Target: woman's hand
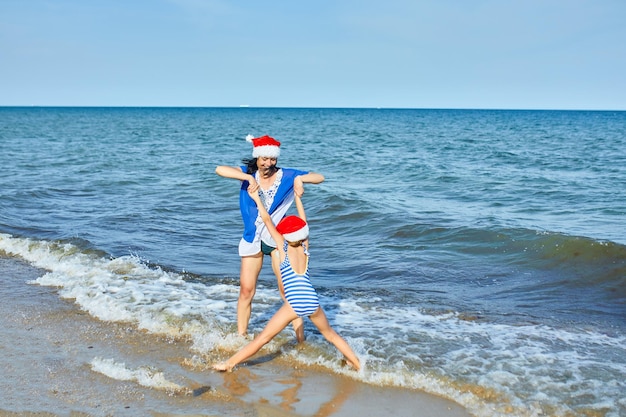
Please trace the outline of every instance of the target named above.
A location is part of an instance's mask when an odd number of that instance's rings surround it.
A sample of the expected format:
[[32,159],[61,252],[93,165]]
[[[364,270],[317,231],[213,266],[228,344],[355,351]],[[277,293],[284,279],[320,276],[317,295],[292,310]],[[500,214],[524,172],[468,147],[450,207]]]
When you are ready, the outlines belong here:
[[304,188],[302,179],[300,176],[296,176],[294,180],[294,192],[296,196],[301,197],[304,193]]

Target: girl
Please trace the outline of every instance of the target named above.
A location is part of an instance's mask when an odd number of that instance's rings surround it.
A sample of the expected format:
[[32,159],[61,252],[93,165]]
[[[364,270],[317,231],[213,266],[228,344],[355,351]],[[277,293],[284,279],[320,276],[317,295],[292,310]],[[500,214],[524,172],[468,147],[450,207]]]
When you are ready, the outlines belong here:
[[343,338],[337,334],[331,326],[319,302],[317,294],[310,281],[309,276],[308,227],[303,205],[301,199],[296,194],[295,201],[299,217],[295,216],[288,216],[282,219],[275,227],[270,216],[261,201],[257,189],[250,189],[249,194],[257,205],[261,217],[272,237],[277,244],[280,257],[280,273],[285,292],[286,301],[274,315],[260,334],[252,341],[227,360],[214,365],[213,369],[220,371],[231,371],[235,366],[256,354],[263,346],[269,342],[292,321],[299,317],[308,316],[324,337],[330,342],[345,356],[347,363],[356,370],[360,370],[360,363],[354,352]]

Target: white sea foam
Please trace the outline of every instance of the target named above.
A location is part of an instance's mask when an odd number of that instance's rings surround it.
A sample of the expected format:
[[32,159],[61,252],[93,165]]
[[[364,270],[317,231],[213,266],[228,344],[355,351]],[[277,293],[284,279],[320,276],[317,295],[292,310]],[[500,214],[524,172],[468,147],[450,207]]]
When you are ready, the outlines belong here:
[[[547,407],[557,415],[575,414],[579,408],[607,410],[606,417],[617,417],[625,405],[619,401],[625,388],[623,377],[626,373],[626,338],[622,335],[601,334],[592,330],[557,329],[544,325],[509,325],[480,320],[465,320],[456,313],[437,314],[427,313],[414,306],[385,305],[380,298],[361,295],[351,299],[322,296],[321,300],[332,324],[354,349],[364,364],[363,371],[356,373],[342,366],[338,352],[316,332],[308,332],[306,349],[286,349],[283,353],[302,363],[319,365],[373,384],[390,385],[420,389],[455,400],[478,416],[518,415],[527,416],[541,415]],[[32,283],[59,287],[60,296],[74,299],[79,306],[101,320],[131,322],[148,331],[191,340],[194,350],[202,354],[221,348],[232,351],[246,342],[234,334],[235,308],[238,292],[237,286],[218,282],[201,284],[185,281],[182,275],[149,267],[138,258],[131,256],[109,259],[81,251],[73,245],[19,238],[0,233],[0,251],[12,256],[18,256],[48,271]],[[95,370],[117,379],[135,380],[142,385],[180,389],[151,368],[130,369],[112,360],[97,358],[91,363]],[[252,320],[271,315],[280,301],[277,291],[259,286]],[[268,351],[275,351],[281,343],[268,345]]]
[[[557,329],[543,325],[531,325],[515,326],[479,321],[464,320],[454,313],[435,315],[423,313],[416,308],[381,306],[377,299],[344,300],[340,307],[351,314],[338,314],[333,318],[338,324],[354,326],[361,322],[363,329],[358,330],[367,349],[370,374],[365,375],[364,379],[376,383],[414,387],[455,399],[478,415],[496,415],[494,409],[483,409],[484,400],[462,389],[464,384],[490,390],[498,394],[501,409],[510,404],[515,410],[515,415],[533,415],[542,413],[542,406],[548,404],[563,415],[575,411],[570,406],[572,398],[595,398],[605,403],[606,398],[620,398],[619,392],[625,388],[622,375],[626,375],[626,362],[608,359],[626,356],[626,339],[623,335],[612,336],[591,331]],[[592,399],[587,405],[591,410],[599,405]],[[612,409],[617,411],[619,404],[613,402]]]
[[[146,266],[139,258],[132,256],[109,259],[78,251],[74,245],[18,238],[3,234],[0,237],[0,249],[10,255],[17,255],[48,272],[31,283],[58,287],[61,297],[73,299],[80,307],[101,320],[121,322],[132,322],[142,329],[175,337],[186,337],[201,340],[203,332],[214,333],[219,329],[227,329],[235,322],[233,303],[238,297],[238,287],[222,284],[208,285],[186,282],[181,275]],[[260,289],[260,297],[279,301],[277,294]],[[206,350],[211,344],[204,338],[203,343]]]
[[106,359],[97,357],[92,360],[90,364],[93,371],[98,372],[110,378],[123,381],[132,381],[146,387],[175,392],[181,392],[187,389],[180,385],[166,379],[163,372],[154,369],[149,366],[145,366],[133,369],[126,366],[126,364],[117,362],[113,359]]

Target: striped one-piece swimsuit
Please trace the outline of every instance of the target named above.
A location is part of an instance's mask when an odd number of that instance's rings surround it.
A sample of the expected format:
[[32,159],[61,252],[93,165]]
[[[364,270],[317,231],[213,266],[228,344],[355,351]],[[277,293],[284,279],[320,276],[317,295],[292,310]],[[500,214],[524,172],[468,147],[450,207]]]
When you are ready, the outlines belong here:
[[[294,272],[289,260],[288,255],[280,266],[280,270],[286,299],[296,314],[300,317],[309,316],[315,312],[319,306],[319,300],[316,292],[310,281],[308,263],[305,273],[301,275]],[[284,246],[285,254],[287,251],[288,242],[285,242]],[[305,254],[309,255],[305,246]]]

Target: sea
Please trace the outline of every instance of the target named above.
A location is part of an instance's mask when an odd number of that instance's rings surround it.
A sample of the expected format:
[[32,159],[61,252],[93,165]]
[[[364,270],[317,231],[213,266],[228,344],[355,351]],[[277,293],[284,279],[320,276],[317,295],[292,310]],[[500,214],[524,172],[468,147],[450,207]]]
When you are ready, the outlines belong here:
[[[1,283],[17,292],[21,286],[49,287],[80,310],[103,323],[125,323],[149,335],[165,335],[190,341],[189,357],[208,364],[215,352],[230,348],[235,331],[240,259],[236,250],[243,228],[238,205],[239,181],[215,175],[217,165],[239,166],[252,152],[245,135],[270,135],[282,143],[278,166],[322,173],[325,182],[306,185],[303,199],[310,225],[311,276],[332,326],[349,342],[365,365],[349,376],[370,385],[400,387],[435,394],[459,403],[475,416],[626,416],[626,111],[280,108],[0,107],[0,258],[22,262],[42,271],[35,280]],[[305,328],[308,348],[284,352],[295,363],[345,375],[336,351],[307,320]],[[259,279],[249,331],[258,333],[281,303],[274,275],[267,261]],[[113,358],[94,358],[90,371],[115,379],[123,361]],[[292,340],[294,336],[287,328],[277,339]]]

